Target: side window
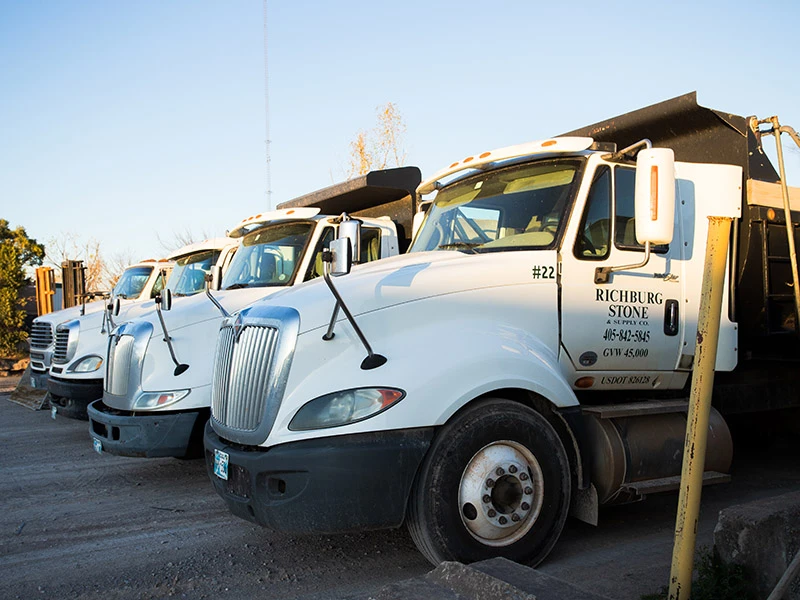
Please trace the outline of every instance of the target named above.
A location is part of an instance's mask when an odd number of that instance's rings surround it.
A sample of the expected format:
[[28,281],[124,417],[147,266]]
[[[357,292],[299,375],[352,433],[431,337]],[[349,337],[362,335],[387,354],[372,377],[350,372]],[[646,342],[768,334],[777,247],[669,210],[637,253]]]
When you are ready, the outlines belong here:
[[327,227],[316,246],[313,257],[309,265],[308,271],[304,279],[305,282],[322,276],[324,267],[322,259],[323,250],[329,246],[331,241],[334,239],[334,229],[331,227]]
[[[644,246],[637,241],[636,236],[634,212],[635,182],[635,168],[615,167],[615,228],[614,239],[616,248],[628,250],[643,250]],[[668,251],[668,245],[652,246],[652,252],[664,252]]]
[[629,249],[639,249],[644,247],[636,241],[635,231],[634,208],[635,170],[621,167],[616,167],[615,172],[615,244],[618,248]]
[[574,249],[574,254],[577,258],[591,260],[598,260],[606,258],[609,254],[610,244],[611,188],[611,173],[609,167],[603,166],[596,171],[589,194]]
[[151,298],[154,298],[163,290],[165,282],[164,271],[162,270],[159,274],[157,279],[152,288],[150,295]]
[[381,253],[381,243],[380,229],[376,228],[361,227],[361,245],[359,261],[363,263],[369,262],[380,259]]

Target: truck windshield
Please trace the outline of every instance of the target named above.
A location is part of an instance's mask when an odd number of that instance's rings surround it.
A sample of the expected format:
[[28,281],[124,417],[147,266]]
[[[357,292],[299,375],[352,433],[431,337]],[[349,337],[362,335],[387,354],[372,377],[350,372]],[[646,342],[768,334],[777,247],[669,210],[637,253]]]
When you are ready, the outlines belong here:
[[112,294],[124,299],[132,299],[137,298],[142,292],[153,270],[153,267],[130,267],[125,269],[113,289]]
[[243,238],[241,246],[235,255],[223,278],[222,289],[234,289],[246,287],[285,286],[292,283],[316,224],[312,221],[297,221],[267,225],[249,233]]
[[186,296],[194,294],[203,290],[205,286],[205,277],[217,260],[220,254],[220,250],[207,250],[188,255],[177,259],[175,266],[171,274],[166,287],[176,296]]
[[500,251],[526,249],[540,249],[554,247],[568,207],[577,188],[577,174],[583,163],[582,158],[570,158],[523,164],[479,174],[454,183],[440,191],[435,198],[422,227],[409,251],[454,250],[466,252]]

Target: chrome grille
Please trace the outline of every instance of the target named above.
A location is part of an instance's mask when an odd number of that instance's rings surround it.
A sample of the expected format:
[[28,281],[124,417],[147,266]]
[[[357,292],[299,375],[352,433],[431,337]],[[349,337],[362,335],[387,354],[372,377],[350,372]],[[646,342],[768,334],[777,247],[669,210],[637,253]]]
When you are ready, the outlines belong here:
[[53,355],[53,362],[60,363],[66,362],[67,358],[69,341],[70,331],[67,329],[57,329],[55,337],[55,347]]
[[40,322],[34,321],[32,325],[30,339],[30,346],[33,348],[48,348],[53,342],[53,331],[52,324],[45,322]]
[[105,384],[105,390],[109,393],[118,396],[125,396],[127,392],[129,376],[131,364],[131,357],[134,346],[134,337],[129,335],[124,335],[120,336],[112,336],[109,343],[109,348]]
[[268,390],[270,370],[274,360],[279,334],[277,327],[251,326],[242,328],[237,341],[234,327],[223,327],[220,331],[215,358],[214,376],[212,390],[212,414],[218,422],[229,428],[242,431],[255,431],[260,424],[268,401]]

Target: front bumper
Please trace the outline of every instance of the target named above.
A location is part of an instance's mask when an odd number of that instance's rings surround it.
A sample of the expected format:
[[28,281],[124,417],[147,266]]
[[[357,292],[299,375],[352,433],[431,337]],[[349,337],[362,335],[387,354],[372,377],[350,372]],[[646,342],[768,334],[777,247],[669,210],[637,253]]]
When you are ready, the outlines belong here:
[[50,401],[51,407],[55,407],[58,414],[72,418],[87,419],[87,408],[90,403],[103,396],[103,378],[87,380],[69,380],[53,377],[52,373],[47,380],[47,389],[51,396]]
[[197,409],[177,412],[133,413],[110,408],[98,399],[88,407],[88,415],[90,423],[89,431],[92,438],[99,441],[104,452],[123,456],[153,458],[158,457],[198,457],[202,455],[202,433],[209,416],[209,408]]
[[[387,431],[298,441],[265,449],[229,444],[218,436],[209,423],[205,430],[204,440],[207,470],[217,492],[235,515],[277,531],[296,533],[334,533],[359,530],[397,527],[402,524],[412,483],[433,438],[433,428]],[[228,454],[228,480],[222,480],[213,473],[215,449]]]

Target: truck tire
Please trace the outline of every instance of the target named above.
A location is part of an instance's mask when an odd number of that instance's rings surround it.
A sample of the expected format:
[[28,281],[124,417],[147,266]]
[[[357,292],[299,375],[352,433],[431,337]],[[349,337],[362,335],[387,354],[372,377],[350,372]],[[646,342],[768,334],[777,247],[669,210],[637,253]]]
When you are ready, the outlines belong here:
[[418,549],[434,566],[443,561],[473,562],[500,556],[534,567],[543,560],[555,544],[563,528],[570,502],[571,478],[567,456],[558,434],[542,415],[519,403],[491,397],[470,407],[443,427],[434,441],[415,480],[409,502],[407,526]]

